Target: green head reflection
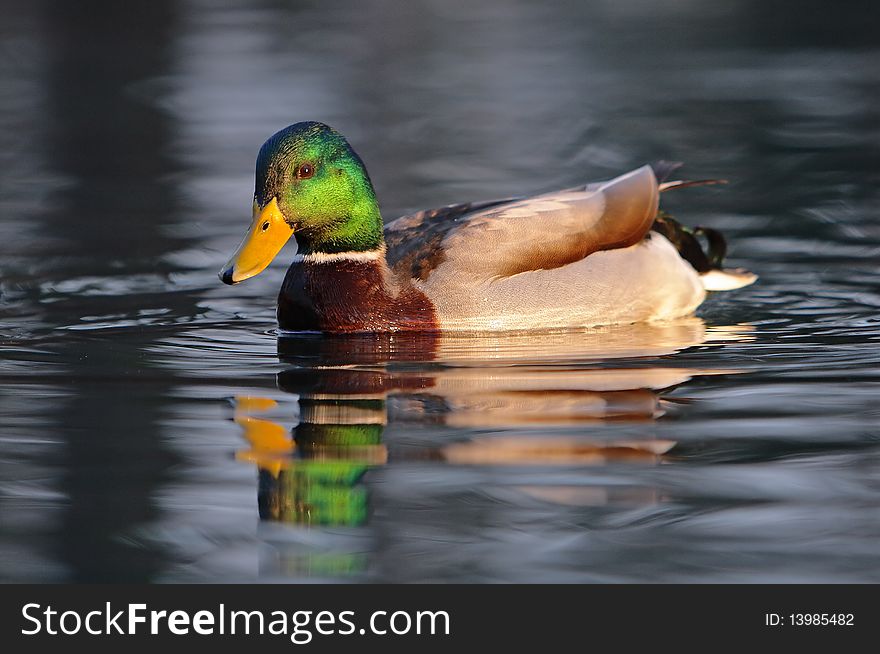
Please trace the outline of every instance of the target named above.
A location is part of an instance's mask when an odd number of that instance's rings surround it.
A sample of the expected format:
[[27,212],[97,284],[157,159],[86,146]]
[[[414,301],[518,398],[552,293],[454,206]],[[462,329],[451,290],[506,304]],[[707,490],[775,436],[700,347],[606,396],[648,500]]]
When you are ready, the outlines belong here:
[[363,476],[371,467],[385,462],[386,452],[381,442],[384,425],[384,402],[378,401],[300,400],[301,421],[290,434],[280,422],[241,414],[240,407],[275,407],[275,402],[255,402],[254,398],[239,398],[235,420],[242,426],[250,448],[237,453],[237,458],[255,463],[259,470],[258,506],[261,519],[302,525],[357,526],[365,522],[368,515],[368,494],[362,483]]

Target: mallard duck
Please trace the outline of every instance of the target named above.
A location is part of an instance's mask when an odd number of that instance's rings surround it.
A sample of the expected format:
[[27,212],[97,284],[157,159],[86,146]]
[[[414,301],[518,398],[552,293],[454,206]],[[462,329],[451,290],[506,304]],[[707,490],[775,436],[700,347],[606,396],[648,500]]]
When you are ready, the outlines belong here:
[[528,198],[457,204],[404,216],[384,226],[374,189],[364,163],[342,135],[321,122],[299,122],[276,133],[263,144],[257,157],[253,222],[241,245],[220,273],[221,280],[232,285],[259,274],[292,236],[299,247],[280,290],[277,315],[280,328],[287,331],[358,332],[555,329],[662,320],[690,314],[703,302],[707,290],[726,290],[751,284],[756,277],[745,270],[722,270],[723,240],[716,232],[704,230],[710,245],[707,257],[694,234],[658,211],[660,191],[694,184],[667,180],[675,165],[644,166],[613,179]]

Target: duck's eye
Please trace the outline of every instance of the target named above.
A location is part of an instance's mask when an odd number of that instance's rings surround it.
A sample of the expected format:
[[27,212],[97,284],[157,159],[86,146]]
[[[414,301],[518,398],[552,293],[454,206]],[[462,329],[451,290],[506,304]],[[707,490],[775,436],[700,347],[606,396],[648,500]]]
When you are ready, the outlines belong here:
[[315,172],[314,166],[309,163],[304,163],[299,166],[297,170],[297,177],[301,179],[305,179],[309,178],[313,176]]
[[261,230],[264,232],[268,230],[270,226],[270,222],[268,220],[261,225]]

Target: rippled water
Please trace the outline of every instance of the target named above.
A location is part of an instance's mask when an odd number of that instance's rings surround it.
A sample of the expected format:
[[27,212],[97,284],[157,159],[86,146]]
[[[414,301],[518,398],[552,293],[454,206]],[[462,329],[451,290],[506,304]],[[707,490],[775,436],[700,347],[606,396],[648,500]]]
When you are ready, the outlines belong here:
[[[611,2],[557,4],[437,1],[402,3],[12,3],[0,24],[0,576],[4,581],[880,581],[880,404],[880,275],[880,145],[877,11],[873,6],[830,12],[808,1],[795,14],[763,3]],[[324,120],[346,133],[369,167],[386,217],[450,202],[536,192],[607,177],[659,158],[685,160],[691,175],[730,178],[728,187],[676,192],[663,200],[682,221],[724,229],[732,245],[732,262],[761,274],[756,286],[710,298],[695,317],[668,324],[549,334],[435,337],[276,338],[273,305],[289,250],[264,275],[231,289],[215,276],[249,221],[255,153],[267,134],[303,118]]]

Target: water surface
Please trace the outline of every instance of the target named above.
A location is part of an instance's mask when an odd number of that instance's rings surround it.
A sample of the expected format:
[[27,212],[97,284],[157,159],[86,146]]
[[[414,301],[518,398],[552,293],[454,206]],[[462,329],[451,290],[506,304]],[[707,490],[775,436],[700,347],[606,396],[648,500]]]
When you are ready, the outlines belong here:
[[[6,581],[494,581],[605,582],[880,581],[880,407],[880,377],[879,66],[875,7],[829,13],[812,1],[793,14],[758,3],[570,2],[545,6],[523,2],[162,2],[10,3],[0,28],[0,579]],[[756,286],[710,298],[695,316],[677,322],[549,334],[329,338],[312,335],[278,340],[273,305],[292,247],[261,276],[230,289],[215,276],[249,222],[255,152],[268,135],[293,121],[321,119],[346,133],[369,167],[386,219],[420,208],[548,190],[619,173],[660,158],[683,160],[694,177],[727,177],[729,186],[676,192],[663,201],[682,222],[721,228],[731,243],[731,262],[761,275]]]

